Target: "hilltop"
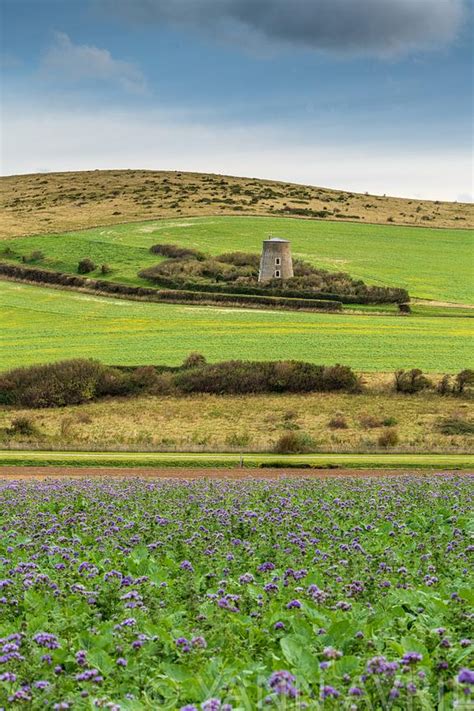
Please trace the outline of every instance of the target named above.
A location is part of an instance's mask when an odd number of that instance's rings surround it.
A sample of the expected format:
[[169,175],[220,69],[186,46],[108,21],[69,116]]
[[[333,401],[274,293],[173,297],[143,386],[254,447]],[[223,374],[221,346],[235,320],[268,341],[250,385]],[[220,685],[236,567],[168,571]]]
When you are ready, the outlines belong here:
[[163,217],[233,215],[281,216],[367,223],[466,228],[474,226],[474,206],[469,204],[419,200],[362,194],[260,179],[196,173],[135,170],[46,173],[3,177],[0,181],[0,238],[78,229]]

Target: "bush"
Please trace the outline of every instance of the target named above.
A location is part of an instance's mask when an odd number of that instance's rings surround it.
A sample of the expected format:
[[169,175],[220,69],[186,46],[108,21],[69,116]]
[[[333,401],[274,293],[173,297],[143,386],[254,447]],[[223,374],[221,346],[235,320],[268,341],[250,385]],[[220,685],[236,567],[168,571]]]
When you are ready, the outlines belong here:
[[453,416],[445,419],[439,423],[438,428],[440,432],[446,435],[470,435],[474,434],[474,422],[465,419],[458,415]]
[[451,379],[451,375],[445,374],[439,382],[436,389],[440,395],[445,395],[452,392]]
[[253,362],[249,361],[231,361],[205,365],[201,367],[184,369],[175,375],[174,380],[176,387],[183,392],[206,392],[220,394],[236,394],[274,392],[319,392],[336,390],[355,391],[358,386],[358,378],[349,367],[341,366],[326,367],[298,361]]
[[455,381],[456,381],[455,388],[455,392],[458,392],[460,394],[464,393],[466,387],[474,386],[474,370],[470,369],[466,369],[457,374]]
[[150,247],[150,252],[173,259],[189,259],[204,260],[206,255],[192,248],[188,248],[172,244],[157,244]]
[[365,429],[374,429],[382,426],[382,421],[375,416],[367,413],[362,413],[359,418],[360,425]]
[[206,366],[207,362],[205,356],[201,354],[196,352],[191,352],[184,361],[182,367],[186,369],[200,367]]
[[216,260],[220,262],[231,264],[238,267],[250,267],[258,271],[260,264],[260,257],[256,254],[240,252],[232,252],[230,253],[226,253],[216,257]]
[[337,413],[328,421],[328,427],[331,429],[347,429],[348,427],[347,421],[342,413]]
[[100,270],[102,275],[106,275],[111,273],[112,269],[111,269],[110,265],[106,264],[102,264]]
[[399,437],[396,429],[392,428],[387,428],[378,436],[377,442],[380,447],[387,448],[397,445],[399,441]]
[[395,372],[394,381],[394,387],[397,392],[407,393],[412,394],[431,387],[431,382],[425,377],[420,369],[413,369],[409,371],[400,370]]
[[314,450],[315,442],[308,434],[300,432],[286,432],[280,436],[273,449],[274,452],[280,454],[298,454],[309,453]]
[[84,258],[79,261],[77,270],[79,274],[86,274],[91,272],[95,270],[96,269],[96,265],[95,264],[92,260],[88,258]]
[[99,391],[99,385],[108,369],[100,363],[90,360],[77,359],[50,364],[17,369],[4,373],[0,377],[0,402],[34,408],[40,408],[79,404],[94,399]]
[[29,437],[34,436],[39,434],[38,430],[32,419],[27,416],[20,416],[14,419],[13,418],[10,428],[6,429],[8,434],[14,436],[24,436]]

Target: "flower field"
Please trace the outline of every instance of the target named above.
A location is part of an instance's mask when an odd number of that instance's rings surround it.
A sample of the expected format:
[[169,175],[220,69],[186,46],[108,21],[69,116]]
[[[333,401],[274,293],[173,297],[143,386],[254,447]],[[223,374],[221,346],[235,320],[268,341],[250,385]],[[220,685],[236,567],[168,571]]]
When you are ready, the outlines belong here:
[[0,482],[0,708],[71,709],[183,709],[193,711],[272,709],[467,709],[474,682],[472,630],[473,589],[468,559],[472,552],[472,476],[429,476],[370,478],[190,481],[123,479],[15,481]]

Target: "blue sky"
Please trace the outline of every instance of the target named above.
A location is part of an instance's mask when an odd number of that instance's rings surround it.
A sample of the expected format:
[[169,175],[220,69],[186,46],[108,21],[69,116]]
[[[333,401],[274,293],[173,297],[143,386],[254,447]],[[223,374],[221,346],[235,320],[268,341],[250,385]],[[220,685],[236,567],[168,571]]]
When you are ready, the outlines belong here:
[[472,17],[468,0],[2,0],[2,174],[105,168],[139,168],[193,170],[281,179],[373,193],[456,200],[472,200]]

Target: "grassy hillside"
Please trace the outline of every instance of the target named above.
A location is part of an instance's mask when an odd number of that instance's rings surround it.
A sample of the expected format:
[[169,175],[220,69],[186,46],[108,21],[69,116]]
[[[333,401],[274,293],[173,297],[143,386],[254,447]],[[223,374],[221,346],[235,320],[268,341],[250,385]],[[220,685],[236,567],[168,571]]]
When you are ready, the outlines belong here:
[[162,217],[237,214],[259,215],[284,214],[284,210],[297,211],[310,211],[309,217],[324,211],[326,220],[350,220],[383,224],[389,223],[438,227],[468,227],[474,225],[474,206],[466,204],[375,196],[265,180],[193,173],[126,170],[38,174],[5,177],[0,180],[0,237],[61,231]]
[[[338,393],[228,396],[204,395],[181,397],[142,397],[110,400],[71,407],[37,411],[7,408],[0,411],[0,447],[27,445],[47,449],[51,447],[105,449],[130,448],[176,449],[180,451],[227,451],[231,450],[262,451],[271,450],[282,435],[288,432],[306,433],[319,451],[373,451],[380,448],[378,439],[388,425],[396,429],[399,439],[396,450],[435,452],[472,452],[473,437],[466,434],[445,434],[439,427],[448,418],[474,419],[473,403],[455,397],[443,398],[434,393],[400,394],[370,389],[368,393],[352,395]],[[25,416],[36,429],[36,434],[26,438],[7,434],[12,421]],[[346,424],[346,428],[333,428],[334,417]]]
[[81,356],[94,357],[115,364],[178,363],[191,351],[200,351],[212,361],[235,358],[240,359],[270,360],[292,358],[325,364],[344,363],[362,371],[389,371],[416,366],[431,372],[456,372],[472,363],[470,319],[426,317],[406,318],[390,316],[254,311],[232,308],[185,306],[132,302],[0,281],[0,301],[3,319],[0,337],[0,368]]
[[209,218],[187,218],[126,224],[67,233],[10,239],[3,244],[14,252],[10,256],[0,253],[0,259],[12,258],[17,260],[39,249],[46,255],[40,265],[68,272],[76,272],[79,259],[89,257],[99,265],[106,263],[113,269],[108,279],[131,283],[146,283],[137,276],[138,270],[157,263],[160,258],[149,253],[150,246],[161,241],[194,247],[212,255],[235,250],[260,253],[262,240],[269,234],[282,235],[290,239],[294,256],[331,271],[344,271],[371,284],[406,288],[412,297],[463,303],[474,303],[471,285],[474,250],[473,233],[468,230],[441,229],[327,222],[301,219],[254,217],[213,217]]

